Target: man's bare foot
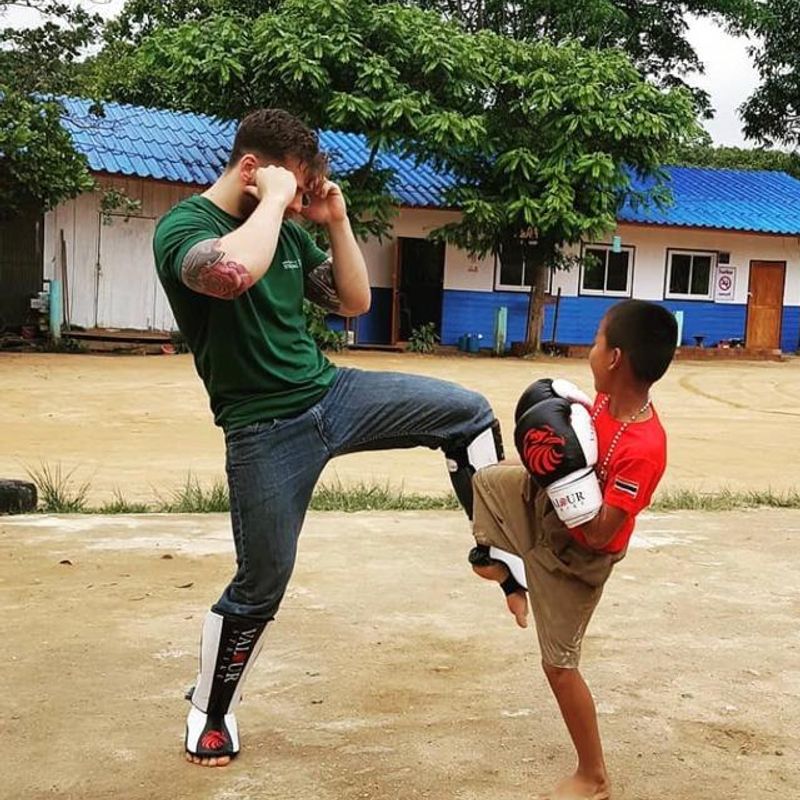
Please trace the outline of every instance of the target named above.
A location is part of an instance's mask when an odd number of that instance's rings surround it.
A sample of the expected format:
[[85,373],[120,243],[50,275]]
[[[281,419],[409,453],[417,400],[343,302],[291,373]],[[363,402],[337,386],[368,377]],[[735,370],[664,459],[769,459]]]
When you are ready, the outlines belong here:
[[553,791],[546,795],[540,796],[540,800],[610,800],[610,784],[606,776],[592,779],[575,774],[559,783]]
[[[516,591],[506,596],[507,606],[510,612],[515,618],[517,625],[522,628],[528,628],[528,601],[526,591]],[[502,584],[511,574],[505,563],[499,562],[487,565],[473,565],[473,571],[482,578]]]
[[203,758],[199,756],[186,752],[185,755],[187,761],[199,765],[209,767],[222,767],[226,766],[230,763],[231,759],[229,756]]

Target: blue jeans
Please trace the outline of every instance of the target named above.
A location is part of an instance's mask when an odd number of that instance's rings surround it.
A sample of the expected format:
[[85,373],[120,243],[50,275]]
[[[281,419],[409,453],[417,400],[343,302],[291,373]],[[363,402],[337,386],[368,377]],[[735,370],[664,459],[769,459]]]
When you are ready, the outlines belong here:
[[327,462],[336,455],[361,451],[422,446],[447,449],[465,445],[493,424],[494,414],[484,396],[449,382],[408,374],[339,369],[326,396],[318,403],[297,417],[257,423],[226,433],[226,466],[230,493],[232,525],[237,557],[237,573],[212,610],[222,613],[268,620],[275,616],[294,568],[299,533],[316,483]]

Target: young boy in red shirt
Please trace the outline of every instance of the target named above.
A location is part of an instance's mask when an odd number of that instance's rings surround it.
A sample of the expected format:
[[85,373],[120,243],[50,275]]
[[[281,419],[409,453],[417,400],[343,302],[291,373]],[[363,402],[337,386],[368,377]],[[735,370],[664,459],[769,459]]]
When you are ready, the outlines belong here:
[[662,377],[674,356],[678,329],[672,313],[656,304],[630,299],[612,307],[600,323],[589,359],[597,395],[594,404],[573,385],[561,380],[538,380],[521,396],[516,413],[515,441],[523,466],[505,463],[483,469],[475,475],[473,532],[478,546],[469,555],[476,574],[502,584],[509,608],[520,627],[527,627],[528,593],[533,610],[544,670],[578,755],[577,770],[546,797],[552,800],[610,800],[610,787],[592,696],[578,669],[583,635],[615,563],[624,557],[637,515],[648,506],[666,467],[666,437],[650,397],[650,386]]

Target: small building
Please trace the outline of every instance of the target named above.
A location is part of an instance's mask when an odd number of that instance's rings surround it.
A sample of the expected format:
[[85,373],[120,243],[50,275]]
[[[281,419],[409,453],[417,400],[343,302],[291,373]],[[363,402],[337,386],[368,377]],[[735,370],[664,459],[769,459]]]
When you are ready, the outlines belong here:
[[[607,241],[582,243],[577,250],[595,256],[579,269],[551,274],[549,292],[554,300],[547,307],[543,339],[565,344],[588,344],[605,309],[622,298],[633,297],[657,301],[682,314],[682,344],[742,341],[750,348],[796,351],[800,340],[800,182],[785,173],[671,167],[666,169],[675,203],[666,209],[622,207],[616,229]],[[65,203],[45,215],[41,245],[44,278],[64,276],[70,323],[84,327],[170,331],[175,323],[155,275],[151,242],[156,220],[182,198],[207,188],[223,169],[236,126],[205,116],[108,103],[103,117],[92,116],[89,101],[68,98],[63,122],[104,191],[86,194]],[[460,249],[428,241],[428,232],[458,217],[458,211],[443,206],[449,177],[394,153],[381,153],[378,164],[397,171],[391,188],[398,207],[391,239],[364,243],[373,293],[371,312],[349,323],[357,344],[391,344],[406,340],[417,325],[433,322],[444,344],[455,344],[463,334],[479,334],[490,345],[497,308],[508,309],[508,342],[525,338],[531,274],[526,263],[526,241],[497,257],[474,259]],[[369,150],[362,136],[322,131],[322,146],[330,152],[334,168],[352,168],[365,162]],[[107,190],[115,189],[142,203],[132,216],[109,206]]]

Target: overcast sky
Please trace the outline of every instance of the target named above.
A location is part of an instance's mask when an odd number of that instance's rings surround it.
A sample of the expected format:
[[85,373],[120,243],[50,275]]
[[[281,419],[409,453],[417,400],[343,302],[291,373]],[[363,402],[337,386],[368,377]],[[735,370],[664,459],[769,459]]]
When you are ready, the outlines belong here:
[[[706,70],[705,75],[691,75],[691,82],[709,92],[717,116],[705,125],[718,145],[746,145],[741,132],[741,122],[736,111],[757,85],[757,74],[747,51],[747,40],[730,36],[708,19],[695,19],[690,24],[689,40],[705,64]],[[124,0],[69,0],[74,4],[89,6],[105,16],[113,16],[122,7]],[[36,24],[36,13],[13,8],[5,14],[4,24]]]

